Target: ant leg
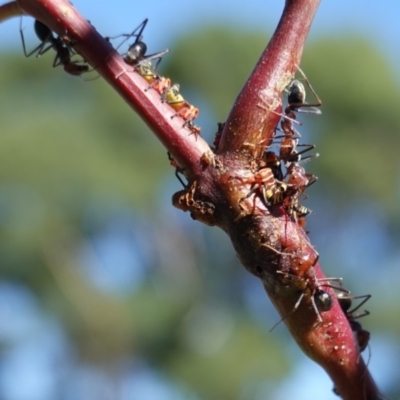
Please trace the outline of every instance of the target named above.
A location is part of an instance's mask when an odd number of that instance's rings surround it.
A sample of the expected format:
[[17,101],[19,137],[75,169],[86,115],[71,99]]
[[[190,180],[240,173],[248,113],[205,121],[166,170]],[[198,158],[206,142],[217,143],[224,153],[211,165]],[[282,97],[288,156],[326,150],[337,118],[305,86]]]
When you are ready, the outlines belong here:
[[[44,41],[41,43],[29,53],[27,52],[24,38],[22,24],[22,19],[21,17],[20,28],[20,35],[22,43],[23,49],[23,50],[25,57],[29,57],[36,53],[37,51],[38,55],[36,56],[39,56],[44,53],[43,49],[46,43],[46,41]],[[48,47],[51,48],[51,47],[52,46]],[[48,50],[47,48],[46,51]]]
[[315,107],[317,107],[317,106],[306,103],[302,103],[298,104],[293,104],[292,107],[294,108],[296,112],[301,113],[308,114],[321,115],[322,113],[322,111]]
[[315,328],[323,322],[322,316],[321,315],[315,302],[314,295],[312,295],[311,298],[311,303],[315,313],[316,313],[318,321],[316,324],[314,324],[313,328]]
[[296,147],[304,147],[306,148],[300,151],[293,150],[292,154],[289,155],[286,159],[286,164],[289,163],[302,163],[310,161],[315,158],[319,156],[319,152],[302,158],[301,155],[310,151],[314,149],[316,145],[308,144],[297,144]]
[[300,72],[308,86],[315,97],[317,101],[317,103],[315,104],[310,104],[310,106],[319,107],[322,105],[322,101],[319,97],[315,90],[313,88],[311,84],[305,74],[299,66],[297,64],[298,71]]
[[159,52],[146,56],[144,56],[143,60],[140,61],[136,64],[138,65],[146,61],[154,60],[157,59],[157,61],[153,70],[155,71],[160,63],[162,59],[162,56],[168,52],[169,52],[169,49],[165,49],[165,50]]
[[[110,37],[105,37],[106,41],[110,41],[110,39],[116,39],[122,36],[126,38],[114,49],[117,50],[128,40],[132,37],[136,37],[135,42],[135,43],[141,40],[143,31],[145,28],[148,22],[148,18],[146,18],[142,23],[129,34],[121,34],[116,36]],[[138,34],[135,32],[139,30]]]
[[260,188],[256,186],[251,189],[250,190],[248,194],[240,199],[239,202],[240,203],[244,200],[248,198],[254,193],[255,193],[257,189],[258,189]]
[[[365,304],[371,297],[370,293],[366,295],[352,296],[346,296],[339,293],[337,297],[338,297],[338,299],[346,310],[347,315],[348,314],[352,314]],[[357,306],[350,310],[352,302],[355,299],[363,299]],[[361,313],[360,313],[355,316],[353,316],[353,319],[362,317],[363,316],[369,315],[369,312],[365,310]],[[345,304],[344,301],[348,301]]]
[[367,310],[365,310],[361,312],[356,314],[352,315],[352,319],[355,320],[363,317],[366,316],[370,315],[370,312]]
[[[355,308],[349,311],[349,313],[353,313],[356,311],[363,305],[371,298],[371,295],[369,293],[368,295],[364,295],[356,296],[352,297],[352,299],[363,299]],[[368,311],[364,311],[365,315],[369,315],[369,313]]]
[[[296,130],[293,129],[292,135],[291,138],[296,139],[300,139],[301,137],[300,133]],[[288,137],[287,135],[280,135],[278,136],[274,136],[273,140],[278,139],[284,139]],[[281,128],[277,127],[278,130],[282,132]],[[300,122],[298,121],[294,120],[298,123]],[[303,146],[299,144],[298,146]],[[284,115],[283,118],[286,118]]]
[[[290,312],[288,313],[277,322],[270,330],[271,333],[277,326],[298,309],[305,295],[305,291],[303,291]],[[314,328],[323,322],[322,316],[321,315],[315,302],[314,296],[311,296],[311,301],[312,307],[316,315],[318,320],[316,324],[314,324]]]
[[184,188],[187,188],[188,185],[184,183],[184,182],[180,175],[181,173],[184,177],[183,171],[177,168],[175,170],[175,174],[176,178],[177,178]]
[[[53,36],[51,30],[45,25],[41,23],[37,20],[35,20],[35,30],[36,34],[41,42],[36,48],[31,51],[32,52],[27,53],[25,43],[23,32],[22,23],[22,17],[20,23],[20,34],[23,47],[24,55],[27,57],[29,57],[35,53],[37,53],[35,57],[39,57],[44,54],[49,50],[55,46],[52,40]],[[46,48],[45,45],[50,42],[50,43]],[[44,33],[43,31],[44,28]]]
[[178,174],[182,174],[184,176],[183,170],[181,169],[175,161],[172,156],[168,151],[167,153],[168,159],[173,167],[175,167],[175,175],[184,188],[187,188],[188,185],[184,183],[180,175]]
[[[319,285],[322,287],[328,287],[332,289],[334,289],[341,292],[348,294],[350,293],[349,291],[340,286],[333,285],[329,283],[323,283]],[[337,279],[339,280],[342,278],[333,278],[329,279],[328,277],[328,282],[329,280],[333,280],[333,281]],[[341,280],[339,283],[341,284]]]
[[[257,106],[269,112],[271,112],[285,119],[295,123],[299,125],[302,125],[302,123],[297,120],[296,119],[284,114],[276,112],[276,111],[271,109],[271,108],[266,107],[258,103]],[[300,135],[297,131],[295,132]]]
[[[318,279],[318,283],[322,282],[336,282],[341,286],[342,286],[343,278],[341,277],[329,277],[325,278],[322,278]],[[347,290],[342,290],[342,289],[340,290],[346,293],[351,293]],[[323,283],[321,286],[325,286]]]
[[289,316],[296,311],[301,303],[301,302],[305,295],[305,292],[303,291],[298,299],[295,304],[291,311],[289,312],[284,316],[276,323],[274,325],[270,330],[269,332],[271,332],[282,322]]
[[54,68],[61,65],[65,65],[71,63],[70,51],[69,48],[62,44],[61,40],[57,37],[57,46],[55,47],[56,53],[56,55],[53,62],[53,66]]
[[304,149],[296,153],[299,155],[303,154],[314,149],[316,146],[313,144],[297,144],[297,147],[304,147]]

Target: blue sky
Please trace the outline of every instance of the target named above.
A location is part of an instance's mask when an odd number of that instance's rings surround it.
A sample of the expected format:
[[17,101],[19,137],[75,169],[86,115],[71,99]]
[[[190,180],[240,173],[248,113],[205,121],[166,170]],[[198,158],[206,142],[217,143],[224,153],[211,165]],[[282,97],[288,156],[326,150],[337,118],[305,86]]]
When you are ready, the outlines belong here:
[[[192,29],[201,29],[204,23],[211,23],[225,25],[233,27],[237,26],[251,30],[265,30],[268,35],[279,19],[284,4],[284,0],[263,2],[255,0],[238,1],[234,7],[229,0],[192,2],[177,0],[173,2],[167,2],[158,0],[150,2],[135,2],[124,0],[115,0],[111,2],[102,2],[100,6],[92,1],[86,0],[75,0],[74,5],[101,32],[106,36],[132,31],[144,18],[148,17],[150,21],[145,33],[145,39],[150,48],[157,48],[170,47],[175,38]],[[331,1],[323,0],[317,13],[310,35],[310,40],[316,39],[322,35],[341,35],[347,32],[357,32],[369,38],[384,50],[392,62],[400,62],[398,43],[400,36],[400,25],[398,21],[400,14],[400,3],[392,0],[382,0],[378,2],[370,0],[337,0]],[[14,19],[0,25],[0,48],[20,46],[19,31],[19,19]],[[25,24],[29,24],[27,18]]]

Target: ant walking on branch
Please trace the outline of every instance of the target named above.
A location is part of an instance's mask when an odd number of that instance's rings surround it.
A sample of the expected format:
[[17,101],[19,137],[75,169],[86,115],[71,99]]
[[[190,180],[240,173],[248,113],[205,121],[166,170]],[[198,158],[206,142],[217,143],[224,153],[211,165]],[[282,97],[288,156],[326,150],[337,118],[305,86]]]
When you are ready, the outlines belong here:
[[[252,186],[250,193],[245,198],[249,197],[255,190],[260,189],[264,201],[267,206],[283,203],[290,214],[297,220],[297,218],[303,218],[312,211],[300,204],[299,198],[302,193],[318,179],[314,175],[306,173],[300,162],[305,162],[317,156],[313,155],[307,157],[302,160],[300,156],[316,147],[313,145],[302,145],[298,144],[300,136],[299,132],[294,128],[294,123],[298,123],[296,120],[296,112],[304,112],[314,114],[320,114],[321,112],[318,108],[322,103],[303,72],[298,68],[313,93],[317,99],[316,103],[310,104],[305,101],[306,93],[304,86],[300,81],[296,80],[292,81],[287,90],[288,94],[288,103],[282,115],[281,129],[285,135],[276,137],[274,139],[281,139],[280,145],[279,156],[271,151],[267,150],[264,154],[260,169],[250,177],[246,178],[237,178],[244,184],[251,184]],[[307,148],[299,152],[296,148],[302,146]],[[285,175],[282,170],[282,162],[286,170]],[[263,105],[262,108],[266,109]]]
[[52,48],[57,53],[53,62],[53,68],[63,64],[65,72],[75,76],[79,76],[90,71],[89,65],[82,61],[72,61],[72,55],[76,54],[72,48],[73,42],[66,37],[54,36],[52,31],[44,24],[38,20],[35,20],[34,27],[35,32],[41,43],[31,51],[27,53],[23,32],[22,23],[22,19],[21,17],[20,32],[24,54],[26,57],[30,57],[36,53],[36,57],[40,57]]
[[136,38],[134,42],[130,45],[126,53],[122,54],[124,60],[127,64],[132,66],[136,66],[146,61],[157,60],[154,69],[155,71],[162,59],[163,55],[170,51],[167,49],[146,56],[147,49],[147,45],[143,41],[143,36],[142,34],[148,22],[147,17],[142,23],[129,34],[123,34],[117,35],[113,37],[106,37],[105,39],[108,41],[116,39],[122,37],[126,38],[116,47],[116,51],[127,41],[134,36]]
[[[339,293],[337,297],[342,310],[346,316],[352,330],[357,340],[358,345],[361,353],[365,350],[368,345],[370,337],[370,333],[362,328],[362,325],[356,320],[369,315],[369,311],[365,310],[361,312],[357,313],[356,312],[359,308],[363,306],[371,297],[371,295],[347,296],[343,293]],[[352,305],[352,301],[357,299],[363,299],[355,308],[351,309]]]
[[[128,40],[132,37],[135,37],[135,41],[131,44],[126,52],[122,54],[123,59],[128,65],[133,66],[135,71],[141,75],[149,84],[149,86],[146,91],[151,88],[157,91],[160,95],[162,100],[171,106],[177,112],[172,118],[179,116],[185,120],[184,126],[186,126],[195,134],[200,134],[201,129],[193,124],[193,120],[198,116],[199,110],[184,99],[179,90],[179,84],[172,85],[170,78],[165,78],[156,73],[157,68],[162,59],[163,55],[167,53],[169,48],[146,56],[147,46],[143,40],[143,32],[149,20],[145,19],[142,23],[129,34],[123,34],[112,37],[106,37],[106,40],[116,39],[122,36],[126,38],[116,47],[116,51]],[[157,60],[153,68],[152,60]]]

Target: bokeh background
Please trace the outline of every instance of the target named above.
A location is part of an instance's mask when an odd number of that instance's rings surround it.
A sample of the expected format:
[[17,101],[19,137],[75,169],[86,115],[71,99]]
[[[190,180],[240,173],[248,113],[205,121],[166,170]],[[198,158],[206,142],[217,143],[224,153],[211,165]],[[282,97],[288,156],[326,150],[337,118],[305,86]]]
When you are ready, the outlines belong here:
[[[283,324],[269,332],[279,318],[258,280],[243,270],[226,236],[216,228],[205,227],[171,206],[171,195],[181,188],[169,164],[165,150],[141,121],[101,79],[88,82],[66,75],[60,67],[52,69],[52,51],[40,58],[24,58],[19,33],[19,18],[0,24],[0,399],[13,400],[109,400],[236,399],[241,400],[336,399],[326,373],[300,353]],[[309,190],[306,205],[315,211],[308,219],[311,240],[318,250],[326,275],[344,277],[344,285],[356,295],[370,293],[373,297],[365,306],[372,314],[360,321],[371,333],[370,348],[363,353],[382,391],[393,399],[400,398],[400,291],[400,206],[400,106],[399,5],[392,1],[339,0],[321,3],[306,46],[302,67],[323,101],[323,116],[301,116],[303,143],[315,143],[320,156],[306,167],[320,178]],[[210,2],[135,2],[120,0],[104,3],[76,0],[74,4],[104,36],[130,32],[147,16],[150,20],[144,38],[151,52],[170,48],[158,71],[178,82],[185,97],[201,109],[198,122],[206,139],[211,143],[218,123],[225,120],[233,102],[276,26],[283,7],[283,1]],[[33,33],[33,19],[23,18],[25,39],[30,50],[39,44]]]

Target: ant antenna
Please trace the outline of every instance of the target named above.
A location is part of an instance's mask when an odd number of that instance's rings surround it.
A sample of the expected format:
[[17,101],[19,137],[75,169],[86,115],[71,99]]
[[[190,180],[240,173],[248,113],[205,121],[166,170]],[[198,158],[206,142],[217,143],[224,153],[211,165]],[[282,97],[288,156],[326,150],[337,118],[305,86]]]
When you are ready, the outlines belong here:
[[[108,37],[104,38],[108,41],[111,39],[115,39],[119,37],[124,36],[125,38],[115,49],[117,50],[128,40],[132,37],[136,37],[134,44],[142,40],[142,34],[148,22],[148,18],[147,17],[144,21],[129,34],[123,34],[111,37]],[[135,32],[139,30],[138,34]]]

